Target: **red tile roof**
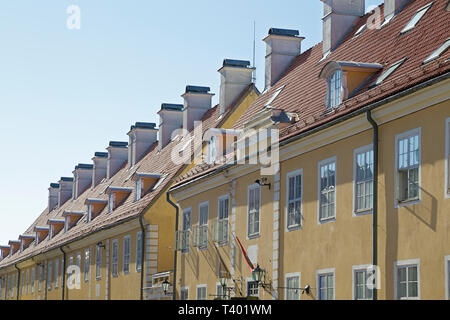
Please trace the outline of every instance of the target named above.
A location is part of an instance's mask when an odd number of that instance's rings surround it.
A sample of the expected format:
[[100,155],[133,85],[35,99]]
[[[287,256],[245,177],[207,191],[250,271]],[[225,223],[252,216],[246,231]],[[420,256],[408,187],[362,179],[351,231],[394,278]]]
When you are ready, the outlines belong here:
[[[105,191],[109,186],[133,188],[133,190],[123,203],[109,214],[107,206],[90,222],[86,224],[86,218],[82,218],[69,230],[65,233],[61,231],[51,239],[45,238],[36,246],[32,244],[22,252],[17,253],[0,261],[0,268],[4,267],[73,241],[114,225],[137,217],[171,184],[178,173],[185,165],[175,165],[171,160],[171,152],[180,141],[176,138],[158,153],[158,141],[149,147],[146,155],[133,167],[129,169],[125,163],[119,171],[108,180],[105,179],[93,189],[89,188],[74,201],[70,199],[60,207],[50,212],[46,208],[23,234],[34,234],[35,226],[47,226],[48,219],[64,219],[63,214],[67,211],[87,212],[86,200],[91,198],[108,200],[108,196]],[[136,191],[131,177],[133,173],[137,171],[147,173],[159,173],[165,176],[164,181],[154,190],[148,193],[138,201],[134,201]],[[254,90],[259,94],[255,86],[252,84],[247,87],[231,106],[226,110],[223,116],[219,118],[219,105],[208,110],[201,119],[203,131],[219,126],[232,112],[244,97]],[[189,135],[194,135],[192,130]]]
[[[436,0],[430,9],[413,30],[400,35],[400,32],[419,9],[432,0],[409,0],[401,11],[386,25],[380,29],[366,29],[360,36],[354,37],[355,32],[369,20],[370,13],[357,20],[346,37],[340,44],[327,58],[322,60],[322,44],[320,43],[299,55],[276,84],[264,93],[253,103],[232,128],[242,129],[244,125],[260,113],[275,91],[284,86],[283,90],[271,104],[272,107],[295,113],[299,116],[299,121],[285,128],[280,131],[280,141],[284,140],[317,127],[332,120],[414,86],[427,80],[449,72],[450,66],[448,59],[450,55],[449,50],[438,59],[425,65],[421,64],[429,55],[441,46],[450,35],[450,13],[446,10],[447,0]],[[374,80],[393,64],[404,58],[408,58],[399,68],[379,85],[369,89],[369,82],[350,98],[346,100],[333,112],[325,114],[326,80],[318,78],[322,69],[329,61],[353,61],[361,63],[378,63],[385,67],[375,74]],[[217,169],[222,164],[210,165],[203,164],[194,169],[196,173],[189,172],[177,180],[177,186]],[[383,12],[384,4],[379,8]]]

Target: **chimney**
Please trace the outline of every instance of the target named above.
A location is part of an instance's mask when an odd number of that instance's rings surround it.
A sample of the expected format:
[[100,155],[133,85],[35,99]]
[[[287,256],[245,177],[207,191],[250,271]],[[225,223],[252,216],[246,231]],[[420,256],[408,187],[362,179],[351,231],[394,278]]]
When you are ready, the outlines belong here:
[[364,15],[365,11],[365,0],[321,0],[324,4],[323,29],[323,53],[324,55],[335,48],[344,37],[356,19]]
[[60,185],[57,183],[51,183],[49,189],[48,187],[49,192],[48,203],[48,214],[58,206],[58,199],[59,189]]
[[386,20],[395,15],[400,9],[405,0],[384,0],[384,16]]
[[218,71],[221,77],[220,92],[219,102],[220,110],[220,115],[222,115],[235,101],[240,95],[246,87],[252,83],[252,75],[255,68],[251,68],[249,61],[226,59],[223,62],[223,66]]
[[157,141],[157,133],[156,124],[152,123],[136,122],[136,124],[131,127],[128,133],[129,138],[128,153],[128,167],[132,167],[143,158],[151,145]]
[[172,133],[175,130],[181,128],[183,125],[183,105],[179,104],[172,104],[164,103],[161,105],[161,109],[158,113],[160,117],[159,132],[159,141],[158,147],[160,151],[170,142]]
[[299,37],[299,31],[286,29],[270,28],[267,36],[263,41],[266,42],[265,79],[265,89],[270,88],[273,84],[279,80],[282,75],[291,64],[297,55],[298,56],[301,52],[301,42],[305,37]]
[[186,92],[181,96],[184,98],[183,121],[183,128],[188,131],[191,131],[194,127],[194,122],[200,120],[207,110],[211,109],[212,103],[212,98],[215,94],[209,93],[210,89],[209,87],[204,87],[187,85],[186,88]]
[[67,200],[68,200],[72,197],[73,183],[74,179],[71,177],[61,177],[59,183],[58,204],[60,208]]
[[107,169],[108,153],[104,152],[97,152],[94,155],[92,159],[94,163],[93,165],[92,178],[92,188],[94,188],[101,183],[101,182],[106,176]]
[[73,200],[75,200],[90,186],[92,182],[92,178],[93,166],[92,164],[78,164],[73,172],[74,176],[73,198]]
[[109,179],[117,173],[121,168],[126,161],[127,163],[128,155],[128,143],[126,142],[110,141],[108,149],[107,147],[108,152],[107,169],[107,179]]

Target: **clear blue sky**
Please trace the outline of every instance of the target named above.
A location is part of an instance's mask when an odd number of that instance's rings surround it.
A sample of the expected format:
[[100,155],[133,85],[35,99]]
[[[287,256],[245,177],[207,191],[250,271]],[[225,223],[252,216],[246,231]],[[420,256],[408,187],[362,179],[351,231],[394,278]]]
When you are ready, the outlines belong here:
[[[218,102],[219,76],[217,72],[224,58],[252,60],[253,36],[253,21],[256,20],[256,50],[257,86],[261,89],[263,84],[265,45],[262,41],[270,27],[298,29],[306,39],[302,43],[303,51],[321,41],[322,27],[322,2],[318,0],[240,1],[233,0],[223,1],[193,0],[189,1],[93,0],[17,0],[0,2],[0,135],[2,143],[0,161],[0,244],[7,244],[8,240],[16,239],[46,207],[49,183],[58,181],[61,176],[71,176],[76,163],[90,163],[94,152],[104,150],[110,140],[127,140],[126,132],[135,121],[158,122],[157,112],[162,102],[182,103],[181,95],[187,84],[210,86],[215,95],[214,103]],[[68,6],[75,4],[81,8],[81,30],[69,30],[66,26]],[[379,4],[383,0],[366,0],[366,7]]]

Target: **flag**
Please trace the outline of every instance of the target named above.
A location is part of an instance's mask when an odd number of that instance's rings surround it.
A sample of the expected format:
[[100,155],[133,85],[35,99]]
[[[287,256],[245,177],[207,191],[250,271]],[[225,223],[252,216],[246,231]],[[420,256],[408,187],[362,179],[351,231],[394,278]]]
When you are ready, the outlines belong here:
[[251,270],[252,272],[254,269],[254,267],[242,245],[237,236],[235,236],[235,237],[238,242],[245,259]]

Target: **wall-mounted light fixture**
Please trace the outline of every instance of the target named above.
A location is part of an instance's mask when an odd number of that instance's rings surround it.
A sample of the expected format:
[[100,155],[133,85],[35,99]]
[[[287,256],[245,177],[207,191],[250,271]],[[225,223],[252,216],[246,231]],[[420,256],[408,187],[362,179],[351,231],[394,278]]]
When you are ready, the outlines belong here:
[[167,279],[163,282],[162,283],[162,290],[163,288],[164,295],[172,294],[174,293],[168,292],[170,285],[170,284]]
[[96,244],[97,247],[106,249],[106,247],[101,241]]
[[271,187],[271,183],[267,183],[268,179],[269,178],[263,177],[262,178],[255,180],[255,183],[263,187],[264,186],[268,186],[270,191]]

